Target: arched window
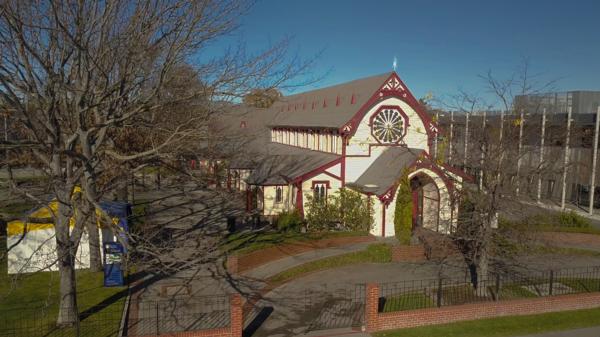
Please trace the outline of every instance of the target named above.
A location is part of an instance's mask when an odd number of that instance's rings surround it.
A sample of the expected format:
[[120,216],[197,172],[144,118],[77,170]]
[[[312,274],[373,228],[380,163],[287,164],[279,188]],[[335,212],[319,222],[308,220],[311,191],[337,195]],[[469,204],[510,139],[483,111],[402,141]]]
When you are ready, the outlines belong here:
[[328,182],[313,182],[313,197],[314,197],[316,201],[325,201],[327,197],[327,192]]
[[276,186],[276,190],[275,201],[277,203],[282,203],[283,201],[283,187],[281,186]]

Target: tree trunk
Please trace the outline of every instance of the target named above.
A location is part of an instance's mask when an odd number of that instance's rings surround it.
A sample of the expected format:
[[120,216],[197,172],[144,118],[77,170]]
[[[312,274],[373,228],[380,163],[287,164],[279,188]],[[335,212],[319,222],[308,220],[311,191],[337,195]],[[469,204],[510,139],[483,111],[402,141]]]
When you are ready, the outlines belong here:
[[90,270],[94,272],[102,271],[102,263],[100,241],[99,228],[97,224],[97,220],[95,208],[87,199],[83,201],[86,214],[86,229],[88,233],[89,246],[90,262]]
[[485,287],[485,282],[488,278],[489,264],[489,262],[486,250],[483,250],[478,260],[478,283],[477,288],[484,287]]
[[69,220],[70,216],[68,206],[63,204],[60,200],[68,200],[71,196],[67,193],[61,193],[64,195],[58,196],[59,204],[58,210],[55,221],[56,238],[57,248],[57,261],[59,269],[60,279],[60,287],[59,292],[60,298],[59,307],[59,311],[57,319],[57,325],[62,326],[72,326],[78,323],[78,313],[76,293],[75,264],[75,255],[77,250],[77,246],[70,238]]

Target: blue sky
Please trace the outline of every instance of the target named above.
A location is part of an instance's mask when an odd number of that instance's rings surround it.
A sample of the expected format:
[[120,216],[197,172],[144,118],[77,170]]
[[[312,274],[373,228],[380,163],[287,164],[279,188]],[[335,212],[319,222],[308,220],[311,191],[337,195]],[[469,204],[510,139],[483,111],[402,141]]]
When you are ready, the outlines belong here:
[[430,91],[438,97],[454,94],[459,88],[485,96],[484,84],[477,76],[491,70],[503,77],[519,66],[523,58],[528,58],[533,72],[540,75],[540,81],[558,79],[556,87],[561,90],[600,90],[600,1],[434,1],[308,1],[260,0],[244,18],[237,37],[246,42],[250,50],[258,50],[286,36],[293,36],[292,50],[307,58],[324,49],[313,71],[317,74],[328,74],[323,80],[308,88],[325,86],[392,70],[392,62],[395,55],[398,60],[397,72],[415,95],[420,98]]

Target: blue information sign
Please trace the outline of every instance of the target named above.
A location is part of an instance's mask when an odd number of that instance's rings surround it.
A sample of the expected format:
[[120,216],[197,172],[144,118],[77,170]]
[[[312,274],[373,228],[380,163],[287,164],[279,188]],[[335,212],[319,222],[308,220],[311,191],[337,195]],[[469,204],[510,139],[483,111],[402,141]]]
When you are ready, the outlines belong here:
[[104,244],[104,287],[120,286],[124,286],[124,282],[123,271],[121,267],[122,265],[123,254],[124,250],[122,245],[117,242],[109,242]]

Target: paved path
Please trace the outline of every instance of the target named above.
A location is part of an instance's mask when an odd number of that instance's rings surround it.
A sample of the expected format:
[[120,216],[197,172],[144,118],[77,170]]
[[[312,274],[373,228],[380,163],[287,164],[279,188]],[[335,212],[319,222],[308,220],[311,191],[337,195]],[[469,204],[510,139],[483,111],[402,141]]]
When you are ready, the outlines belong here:
[[[556,332],[549,332],[538,334],[523,336],[518,337],[600,337],[600,326],[596,326],[598,327],[585,328],[572,330],[568,330]],[[600,317],[599,320],[600,322]]]
[[296,255],[286,257],[273,261],[250,270],[243,273],[245,276],[258,279],[266,279],[288,269],[313,261],[325,258],[364,250],[371,244],[376,243],[373,241],[369,242],[365,242],[343,246],[319,249],[312,250],[307,252]]

